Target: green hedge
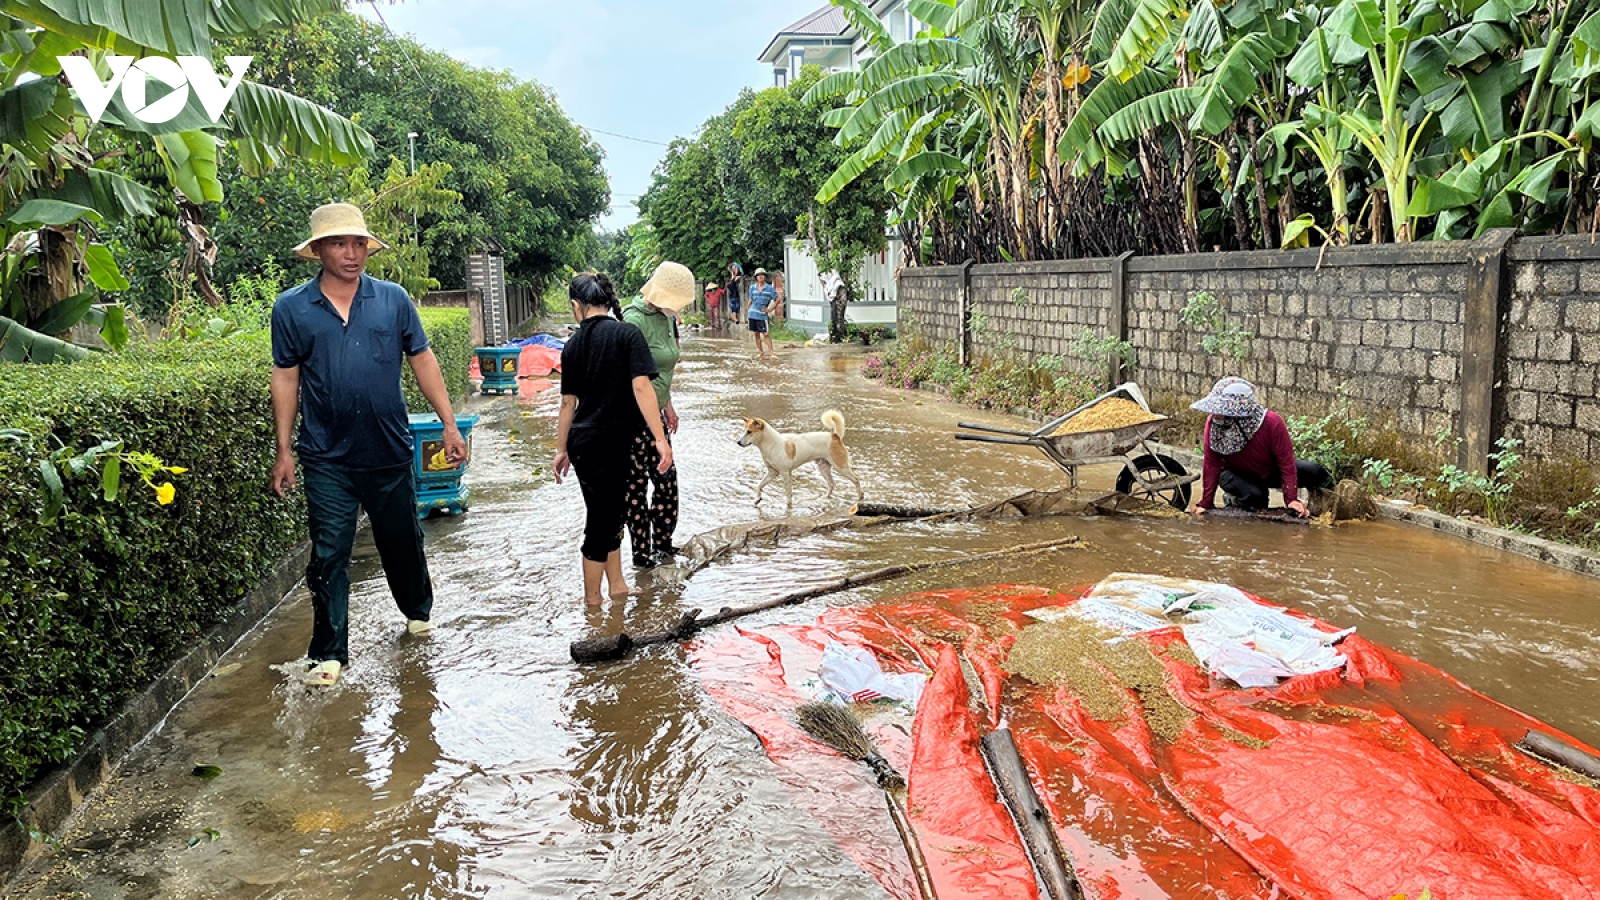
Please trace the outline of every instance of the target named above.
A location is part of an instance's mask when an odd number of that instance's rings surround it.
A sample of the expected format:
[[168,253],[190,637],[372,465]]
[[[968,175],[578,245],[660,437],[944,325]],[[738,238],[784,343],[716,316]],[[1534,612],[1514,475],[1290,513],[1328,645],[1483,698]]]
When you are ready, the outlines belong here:
[[[466,397],[470,389],[468,374],[473,352],[469,311],[463,308],[424,307],[419,309],[420,317],[442,371],[453,402]],[[416,384],[409,367],[403,367],[403,381],[408,409],[414,413],[425,413],[433,411]]]
[[[0,797],[13,798],[49,767],[68,759],[86,734],[162,671],[264,577],[303,534],[303,500],[273,498],[265,488],[275,449],[269,399],[269,345],[264,333],[209,344],[179,343],[65,366],[0,365],[0,428],[24,429],[28,440],[0,440],[0,743]],[[148,452],[189,471],[174,477],[176,500],[159,506],[151,489],[126,467],[116,503],[102,500],[98,472],[65,480],[66,508],[51,525],[40,522],[45,500],[39,463],[61,443],[81,451],[107,440],[124,440],[128,450]]]

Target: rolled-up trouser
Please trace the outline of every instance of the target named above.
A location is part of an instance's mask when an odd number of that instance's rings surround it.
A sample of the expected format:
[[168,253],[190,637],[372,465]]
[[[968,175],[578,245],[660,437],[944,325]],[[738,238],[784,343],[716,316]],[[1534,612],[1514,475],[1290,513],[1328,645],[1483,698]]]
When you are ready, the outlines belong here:
[[335,466],[306,465],[304,474],[312,557],[307,569],[307,583],[313,600],[314,622],[308,658],[314,661],[334,660],[348,664],[348,625],[349,569],[359,512],[365,508],[388,585],[400,611],[409,620],[429,620],[434,594],[423,548],[423,537],[416,510],[415,474],[410,464],[398,467],[365,471],[346,470]]
[[[1253,474],[1225,468],[1219,475],[1218,484],[1227,496],[1229,506],[1249,510],[1261,510],[1267,508],[1269,501],[1269,489],[1282,487],[1282,479],[1276,471],[1267,479],[1262,479]],[[1325,467],[1315,462],[1296,459],[1296,466],[1298,486],[1309,489],[1328,488],[1334,487],[1332,477]],[[1295,501],[1297,497],[1285,497],[1285,503]]]
[[[674,549],[672,539],[679,519],[679,494],[677,472],[675,464],[664,473],[659,472],[660,454],[655,448],[653,436],[646,427],[637,435],[632,446],[625,508],[633,555],[636,562],[645,562],[650,556],[670,554]],[[662,412],[663,433],[671,443],[670,433],[666,431],[666,416]],[[654,485],[653,497],[646,492]]]
[[620,549],[624,525],[627,483],[629,472],[628,444],[602,450],[591,448],[570,448],[570,457],[586,504],[586,521],[581,553],[585,560],[604,563],[611,553]]

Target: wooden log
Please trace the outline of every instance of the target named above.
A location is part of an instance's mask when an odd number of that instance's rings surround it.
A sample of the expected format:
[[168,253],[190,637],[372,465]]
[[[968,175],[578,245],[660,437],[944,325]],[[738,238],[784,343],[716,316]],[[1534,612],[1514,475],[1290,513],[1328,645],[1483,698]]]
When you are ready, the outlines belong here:
[[815,587],[781,596],[772,600],[739,608],[724,608],[716,613],[701,617],[698,609],[686,613],[671,630],[634,636],[625,633],[582,640],[571,643],[568,650],[574,662],[582,664],[622,659],[635,647],[686,640],[699,630],[745,616],[914,573],[948,568],[1012,556],[1082,545],[1081,538],[1074,537],[1015,547],[999,551],[926,563],[894,565],[831,581]]
[[916,879],[919,892],[923,900],[938,900],[927,862],[906,811],[895,791],[884,791],[890,813],[908,856],[913,873]]
[[1544,760],[1555,762],[1571,770],[1595,779],[1600,779],[1600,758],[1568,744],[1544,733],[1529,731],[1515,746],[1524,752]]
[[883,517],[907,519],[915,519],[954,514],[969,511],[964,509],[919,507],[863,502],[856,506],[854,515],[861,517]]
[[1083,900],[1082,888],[1058,843],[1047,813],[1038,797],[1027,769],[1016,747],[1009,729],[1002,728],[985,736],[980,743],[982,753],[1001,798],[1011,814],[1034,868],[1041,895],[1048,900]]
[[1287,509],[1277,509],[1256,511],[1226,507],[1219,507],[1207,511],[1202,519],[1220,518],[1229,519],[1240,519],[1273,522],[1292,525],[1309,525],[1313,521],[1307,517],[1302,517]]

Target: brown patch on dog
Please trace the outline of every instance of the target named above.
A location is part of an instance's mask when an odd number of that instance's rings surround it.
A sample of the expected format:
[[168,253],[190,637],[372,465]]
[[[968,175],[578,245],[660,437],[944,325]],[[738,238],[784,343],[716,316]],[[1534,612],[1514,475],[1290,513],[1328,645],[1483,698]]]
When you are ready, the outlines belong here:
[[797,447],[793,440],[785,441],[785,447],[788,458],[792,460],[797,456]]
[[842,468],[847,467],[849,458],[847,449],[842,440],[836,433],[831,438],[829,453],[830,459],[834,465]]

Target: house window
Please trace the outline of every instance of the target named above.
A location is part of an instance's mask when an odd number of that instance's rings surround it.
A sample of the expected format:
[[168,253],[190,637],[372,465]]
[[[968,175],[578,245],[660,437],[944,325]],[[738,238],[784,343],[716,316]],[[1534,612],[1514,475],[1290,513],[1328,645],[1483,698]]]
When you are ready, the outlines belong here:
[[783,88],[787,86],[788,82],[788,70],[781,68],[774,68],[774,85],[779,88]]
[[804,48],[795,48],[790,50],[790,60],[789,75],[790,79],[799,79],[805,60],[805,52]]

